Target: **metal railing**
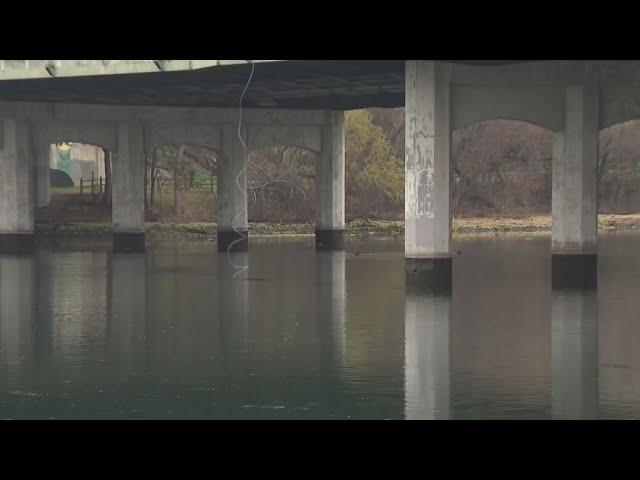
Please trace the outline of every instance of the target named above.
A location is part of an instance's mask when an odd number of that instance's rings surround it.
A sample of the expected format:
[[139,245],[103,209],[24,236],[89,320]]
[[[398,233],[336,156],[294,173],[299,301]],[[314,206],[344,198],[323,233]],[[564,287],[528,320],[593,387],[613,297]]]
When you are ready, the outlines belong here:
[[106,187],[105,179],[101,176],[97,178],[95,177],[93,171],[90,179],[80,178],[80,182],[79,184],[80,190],[80,194],[90,194],[95,202],[98,197],[103,195]]

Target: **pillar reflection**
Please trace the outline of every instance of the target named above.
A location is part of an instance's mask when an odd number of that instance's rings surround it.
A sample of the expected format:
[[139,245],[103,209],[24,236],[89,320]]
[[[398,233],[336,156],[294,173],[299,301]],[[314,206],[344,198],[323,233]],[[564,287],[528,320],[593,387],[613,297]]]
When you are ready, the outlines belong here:
[[218,259],[219,266],[218,291],[218,316],[220,324],[221,351],[223,360],[227,366],[234,364],[240,359],[244,357],[248,347],[249,287],[249,270],[243,267],[249,265],[249,253],[240,251],[228,254],[224,252],[219,254]]
[[598,314],[597,289],[553,289],[552,294],[552,413],[553,419],[596,419],[598,415],[598,336],[597,330]]
[[417,291],[413,288],[406,293],[405,308],[405,418],[417,420],[436,419],[448,419],[450,415],[450,340],[451,296]]
[[346,295],[346,262],[345,251],[316,251],[316,266],[315,299],[317,326],[321,342],[321,347],[323,354],[323,361],[338,369],[344,367],[346,360],[346,324],[345,317]]
[[108,261],[108,296],[107,341],[110,357],[119,367],[120,374],[124,375],[141,372],[148,366],[147,298],[147,269],[145,253],[129,253],[127,254],[112,254]]
[[23,384],[29,377],[33,361],[34,345],[33,334],[37,308],[37,290],[36,259],[31,253],[27,255],[0,255],[0,376],[2,380],[2,390],[6,392],[10,391],[12,387]]

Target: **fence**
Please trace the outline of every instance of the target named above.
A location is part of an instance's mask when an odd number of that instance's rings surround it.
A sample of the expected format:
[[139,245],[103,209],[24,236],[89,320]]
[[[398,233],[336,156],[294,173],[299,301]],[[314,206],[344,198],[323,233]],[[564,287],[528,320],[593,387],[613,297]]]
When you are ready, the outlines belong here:
[[80,194],[90,194],[95,201],[97,197],[103,195],[106,187],[106,183],[102,176],[95,178],[92,171],[91,179],[80,179]]
[[[208,179],[197,179],[190,185],[185,185],[185,181],[179,178],[178,185],[178,189],[185,189],[193,191],[199,191],[203,192],[208,191],[212,193],[216,191],[217,182],[215,177]],[[159,191],[162,191],[166,189],[174,189],[174,179],[169,177],[156,178],[156,186]]]

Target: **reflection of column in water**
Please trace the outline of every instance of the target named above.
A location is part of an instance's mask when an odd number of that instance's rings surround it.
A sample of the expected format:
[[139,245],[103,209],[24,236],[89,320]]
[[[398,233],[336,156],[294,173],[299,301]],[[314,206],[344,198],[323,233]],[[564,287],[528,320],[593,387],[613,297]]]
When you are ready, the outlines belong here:
[[405,419],[445,419],[449,418],[450,390],[449,382],[450,364],[449,356],[450,340],[449,335],[451,307],[451,297],[435,295],[415,295],[407,292],[405,304]]
[[36,253],[37,275],[37,308],[34,333],[34,357],[35,367],[40,379],[50,379],[53,377],[50,373],[53,362],[53,293],[52,270],[51,264],[52,260],[52,255],[50,250],[39,249]]
[[147,279],[146,258],[144,253],[127,253],[125,254],[112,254],[108,261],[108,298],[107,333],[109,350],[114,360],[120,365],[122,373],[131,373],[147,365]]
[[591,419],[597,417],[598,405],[598,366],[597,327],[597,290],[553,290],[552,295],[552,417],[560,419]]
[[31,255],[15,255],[10,256],[0,256],[0,363],[0,367],[8,376],[4,387],[9,387],[12,382],[22,382],[28,374],[33,358],[33,334],[37,305],[36,270],[35,257]]
[[332,363],[334,367],[340,368],[344,366],[346,354],[346,329],[345,314],[346,292],[345,265],[345,251],[316,251],[316,313],[319,331],[326,360]]
[[[249,290],[249,269],[243,271],[235,268],[230,262],[226,252],[221,252],[218,257],[219,272],[218,283],[218,307],[221,337],[223,361],[230,362],[244,354],[247,348],[248,334]],[[230,255],[234,265],[249,265],[248,252],[235,252]]]

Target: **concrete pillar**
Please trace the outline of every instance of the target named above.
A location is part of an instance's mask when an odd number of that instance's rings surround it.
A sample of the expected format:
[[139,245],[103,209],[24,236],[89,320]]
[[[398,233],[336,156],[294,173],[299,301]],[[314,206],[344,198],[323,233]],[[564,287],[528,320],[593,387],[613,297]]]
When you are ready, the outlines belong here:
[[38,208],[46,206],[50,203],[50,174],[51,152],[51,145],[38,145],[36,148],[36,155],[34,169],[34,195],[35,207]]
[[321,142],[321,151],[316,168],[316,248],[326,250],[344,250],[345,209],[345,150],[344,111],[330,112],[330,124],[322,127]]
[[407,61],[405,65],[405,249],[407,281],[432,285],[436,290],[451,290],[451,225],[450,200],[451,110],[450,66],[435,61]]
[[333,371],[343,369],[346,359],[346,260],[344,251],[324,251],[316,253],[315,310],[324,362],[328,364]]
[[571,85],[566,88],[564,131],[554,133],[552,177],[552,261],[553,275],[559,279],[564,276],[569,276],[576,280],[587,279],[591,282],[597,282],[597,172],[599,129],[598,98],[597,84],[588,82],[582,85]]
[[405,302],[405,418],[411,420],[448,419],[450,415],[450,331],[451,299],[449,295],[416,294],[414,291],[408,290]]
[[597,332],[598,314],[597,291],[593,289],[573,289],[569,290],[553,290],[552,295],[552,414],[554,419],[595,419],[598,415],[599,394],[598,383],[598,336]]
[[33,155],[28,122],[20,120],[8,119],[0,119],[0,253],[18,253],[32,251],[34,247],[34,224],[33,175],[32,171]]
[[223,128],[221,156],[218,160],[217,173],[218,177],[217,222],[218,251],[227,251],[231,245],[232,251],[248,251],[248,220],[247,197],[247,152],[238,137],[237,125],[227,124]]
[[113,233],[113,246],[114,252],[141,252],[145,250],[144,215],[144,171],[142,126],[138,123],[120,122],[117,127],[117,150],[113,156],[112,167],[112,211]]

